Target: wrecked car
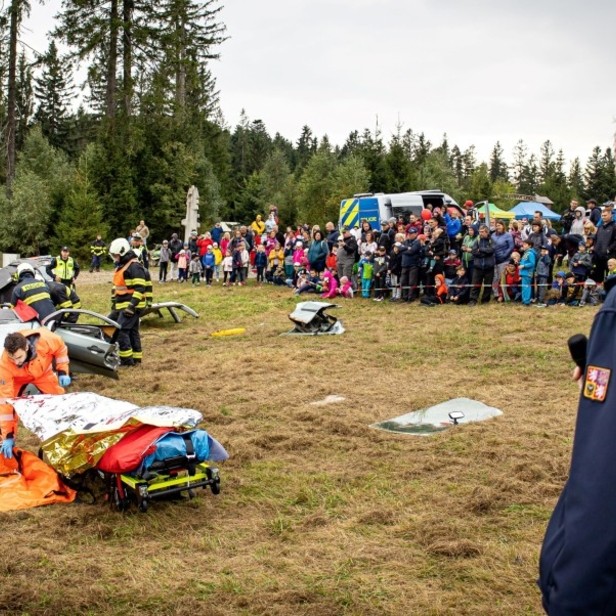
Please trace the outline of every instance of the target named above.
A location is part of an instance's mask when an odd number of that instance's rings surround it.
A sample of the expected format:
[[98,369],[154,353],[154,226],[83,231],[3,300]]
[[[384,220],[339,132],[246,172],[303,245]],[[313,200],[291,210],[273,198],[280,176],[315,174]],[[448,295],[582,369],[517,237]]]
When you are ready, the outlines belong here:
[[326,314],[326,310],[339,307],[335,304],[322,302],[308,301],[297,304],[294,311],[289,316],[289,318],[295,325],[294,329],[286,334],[304,335],[325,335],[342,334],[345,330],[342,324],[337,318],[332,315]]

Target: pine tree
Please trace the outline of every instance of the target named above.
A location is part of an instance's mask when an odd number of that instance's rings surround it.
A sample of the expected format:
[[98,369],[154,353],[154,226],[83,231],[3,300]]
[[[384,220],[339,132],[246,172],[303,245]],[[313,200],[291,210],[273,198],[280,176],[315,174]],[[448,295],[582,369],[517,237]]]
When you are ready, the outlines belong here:
[[393,135],[389,145],[389,150],[385,157],[386,173],[386,180],[388,191],[395,193],[409,191],[413,183],[413,170],[411,162],[402,144],[401,137],[399,133]]
[[388,184],[387,169],[385,161],[385,148],[382,141],[380,131],[377,129],[373,135],[369,129],[365,129],[362,138],[362,143],[361,154],[365,168],[367,169],[370,179],[370,191],[375,192],[389,192]]
[[53,146],[67,148],[67,138],[69,130],[69,114],[68,107],[74,96],[71,71],[66,61],[59,57],[56,44],[52,40],[46,53],[41,60],[41,71],[39,76],[35,78],[34,94],[38,102],[35,119],[41,126],[43,134]]
[[201,97],[209,97],[212,91],[211,76],[204,73],[208,62],[219,57],[216,47],[226,40],[224,24],[218,20],[221,9],[217,0],[207,0],[201,3],[194,0],[164,0],[152,6],[152,15],[154,23],[150,22],[148,33],[149,37],[157,42],[160,56],[160,63],[168,67],[166,73],[170,76],[169,84],[173,89],[171,93],[175,104],[175,112],[180,113],[187,111],[191,96],[194,102],[196,90],[201,90]]
[[12,182],[15,176],[17,122],[18,118],[17,102],[18,92],[18,63],[17,44],[23,19],[30,15],[30,3],[26,0],[12,0],[7,10],[9,29],[7,102],[6,113],[7,117],[6,126],[6,162],[7,194],[10,198]]
[[90,261],[90,245],[99,233],[110,242],[109,227],[104,220],[102,205],[94,188],[92,163],[95,157],[95,145],[90,145],[79,158],[72,182],[56,228],[54,249],[58,250],[63,244],[70,245],[72,254],[84,265]]
[[538,179],[540,183],[545,184],[549,182],[555,172],[554,149],[549,139],[542,144],[540,152],[539,175]]
[[584,181],[579,158],[576,157],[572,162],[570,166],[568,178],[568,184],[571,194],[571,198],[579,200],[582,198],[585,193],[584,185]]
[[302,128],[301,134],[297,142],[296,148],[297,158],[297,162],[296,169],[301,171],[316,151],[318,142],[309,126],[305,125]]
[[21,148],[25,140],[31,120],[33,111],[33,99],[32,76],[31,68],[28,63],[24,51],[19,55],[18,72],[16,87],[16,139],[15,141],[18,152]]
[[509,178],[508,168],[504,159],[504,151],[499,141],[497,141],[493,149],[490,157],[489,170],[490,178],[492,182],[499,180],[506,182],[508,182]]
[[522,185],[525,181],[525,168],[527,164],[527,147],[523,140],[519,140],[516,144],[513,151],[513,162],[512,169],[513,181],[518,191],[522,193]]
[[584,186],[585,184],[584,194],[585,198],[594,198],[600,201],[603,188],[603,180],[602,176],[603,172],[603,164],[601,148],[597,146],[593,149],[592,153],[587,162],[584,173]]

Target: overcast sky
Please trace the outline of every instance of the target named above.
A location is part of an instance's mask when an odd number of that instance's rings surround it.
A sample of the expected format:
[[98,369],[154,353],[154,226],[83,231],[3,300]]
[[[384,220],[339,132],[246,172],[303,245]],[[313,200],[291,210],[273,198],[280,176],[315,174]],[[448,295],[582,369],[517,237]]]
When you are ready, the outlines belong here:
[[[538,154],[540,146],[547,138],[570,159],[579,155],[584,163],[595,145],[612,148],[616,114],[615,48],[613,30],[616,19],[616,2],[610,0],[317,0],[222,0],[221,20],[226,24],[229,38],[220,48],[221,59],[211,65],[220,91],[222,111],[228,124],[235,127],[243,107],[250,120],[262,119],[272,136],[277,132],[295,142],[305,124],[319,137],[326,133],[334,144],[343,144],[351,130],[375,129],[377,121],[386,141],[401,123],[402,128],[424,133],[434,143],[439,143],[444,133],[463,149],[475,143],[480,159],[487,159],[495,141],[500,140],[510,161],[514,144],[521,138]],[[42,50],[46,47],[44,33],[50,29],[60,0],[52,0],[43,7],[32,2],[33,15],[24,38]]]

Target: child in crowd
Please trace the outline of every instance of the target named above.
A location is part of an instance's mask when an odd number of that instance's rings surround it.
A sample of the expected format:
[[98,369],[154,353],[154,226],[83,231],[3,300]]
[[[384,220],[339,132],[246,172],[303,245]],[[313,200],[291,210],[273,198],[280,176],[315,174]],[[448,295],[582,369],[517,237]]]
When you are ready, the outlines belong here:
[[234,286],[239,283],[242,287],[243,276],[242,251],[244,247],[243,241],[241,244],[236,245],[233,251],[232,256],[232,265],[231,282]]
[[402,255],[400,251],[403,246],[401,242],[395,242],[389,257],[388,271],[390,278],[390,285],[392,293],[391,301],[400,301],[401,297],[400,279],[402,266],[401,265]]
[[530,237],[523,241],[523,249],[524,251],[518,267],[521,279],[522,295],[522,302],[524,306],[530,306],[532,297],[532,281],[536,264],[536,253],[533,248],[533,241]]
[[232,255],[230,250],[227,250],[222,262],[223,278],[223,285],[228,287],[231,282],[233,267],[233,260]]
[[206,285],[211,286],[213,278],[213,274],[215,266],[215,257],[213,251],[213,245],[208,245],[205,253],[202,258],[203,270],[204,270]]
[[338,247],[334,245],[332,249],[326,258],[326,267],[330,272],[335,273],[337,270],[337,259]]
[[445,281],[448,286],[452,283],[456,276],[457,268],[461,265],[461,261],[455,249],[450,249],[448,253],[443,262],[444,272]]
[[551,260],[549,246],[546,244],[542,244],[540,251],[540,255],[536,265],[537,305],[539,307],[546,307],[545,297],[548,287],[548,283],[551,267]]
[[189,271],[191,275],[192,286],[200,284],[200,278],[202,269],[201,264],[198,253],[192,255],[189,267]]
[[[260,244],[257,248],[255,256],[254,263],[256,270],[256,277],[258,285],[264,283],[264,272],[268,262],[268,257],[265,249],[265,245]],[[273,248],[270,253],[271,254],[275,253],[274,252]],[[279,262],[276,262],[276,268],[279,264]]]
[[584,286],[581,298],[578,306],[583,306],[589,304],[595,306],[599,304],[601,300],[598,287],[596,282],[589,278],[584,282]]
[[160,251],[159,260],[159,282],[166,283],[169,264],[171,260],[171,252],[168,244],[168,240],[164,240]]
[[212,246],[212,251],[214,255],[215,260],[214,273],[216,282],[219,283],[221,278],[222,265],[223,257],[222,252],[219,247],[218,243],[214,242]]
[[240,254],[242,263],[242,278],[240,286],[242,286],[246,283],[248,276],[248,272],[250,264],[250,254],[246,242],[242,242]]
[[607,276],[609,276],[616,275],[616,259],[614,258],[610,258],[607,262]]
[[501,302],[520,301],[521,297],[521,292],[520,287],[521,279],[516,261],[511,258],[505,269],[504,276],[504,285],[501,285],[501,294],[497,301]]
[[466,268],[460,264],[456,270],[456,275],[452,282],[448,287],[448,301],[453,304],[460,305],[468,303],[470,292],[469,280],[466,274]]
[[351,280],[346,276],[342,276],[340,280],[339,294],[345,298],[352,299],[354,294]]
[[566,275],[567,292],[566,301],[565,303],[569,306],[578,306],[579,304],[582,293],[582,287],[584,283],[578,283],[575,274],[572,272],[568,272]]
[[287,279],[291,279],[293,277],[294,269],[294,257],[293,259],[294,251],[293,243],[289,242],[284,245],[285,247],[283,252],[284,266],[284,272]]
[[546,301],[548,305],[564,305],[566,301],[568,290],[568,286],[566,282],[566,273],[563,271],[558,271],[555,276],[550,290],[546,295]]
[[431,307],[443,304],[446,302],[448,291],[444,275],[439,273],[434,276],[434,287],[432,293],[424,295],[420,300],[421,304]]
[[[285,262],[285,252],[281,247],[278,241],[275,241],[273,246],[270,250],[267,256],[267,260],[270,271],[274,271],[279,265],[283,265]],[[291,260],[291,265],[293,262]]]
[[181,249],[178,255],[177,261],[178,267],[178,281],[181,283],[187,281],[188,267],[189,258],[186,249]]
[[313,269],[308,272],[302,269],[298,274],[296,285],[295,294],[299,295],[303,293],[316,293],[321,291],[320,279],[318,273]]
[[307,261],[305,257],[303,242],[298,240],[295,245],[293,256],[293,263],[299,263],[303,266],[307,265]]
[[284,268],[282,266],[278,266],[272,274],[271,281],[274,285],[281,286],[287,284],[286,280],[286,276]]
[[374,266],[372,254],[370,251],[366,251],[360,260],[358,266],[358,277],[361,281],[362,297],[365,298],[369,298],[372,284]]
[[386,253],[386,248],[380,245],[377,249],[377,253],[374,262],[374,269],[373,273],[374,277],[374,282],[375,294],[374,301],[383,301],[387,290],[387,274],[389,262],[389,259]]
[[329,270],[325,270],[322,274],[323,288],[323,292],[321,295],[322,298],[327,299],[332,299],[336,297],[338,293],[338,282],[335,276]]
[[578,251],[571,257],[570,266],[571,271],[575,276],[576,283],[583,283],[588,277],[592,268],[592,255],[586,252],[586,242],[579,242]]

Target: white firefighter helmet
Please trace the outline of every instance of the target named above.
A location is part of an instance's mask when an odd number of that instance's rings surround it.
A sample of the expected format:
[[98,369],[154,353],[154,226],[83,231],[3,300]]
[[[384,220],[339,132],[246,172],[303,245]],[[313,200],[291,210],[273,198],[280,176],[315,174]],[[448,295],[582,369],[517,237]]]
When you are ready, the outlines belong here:
[[33,266],[29,263],[20,263],[17,267],[16,271],[16,275],[18,279],[22,277],[27,271],[31,276],[34,277],[36,272]]
[[131,248],[127,239],[123,238],[117,238],[111,242],[109,249],[109,253],[113,259],[114,255],[124,256]]

